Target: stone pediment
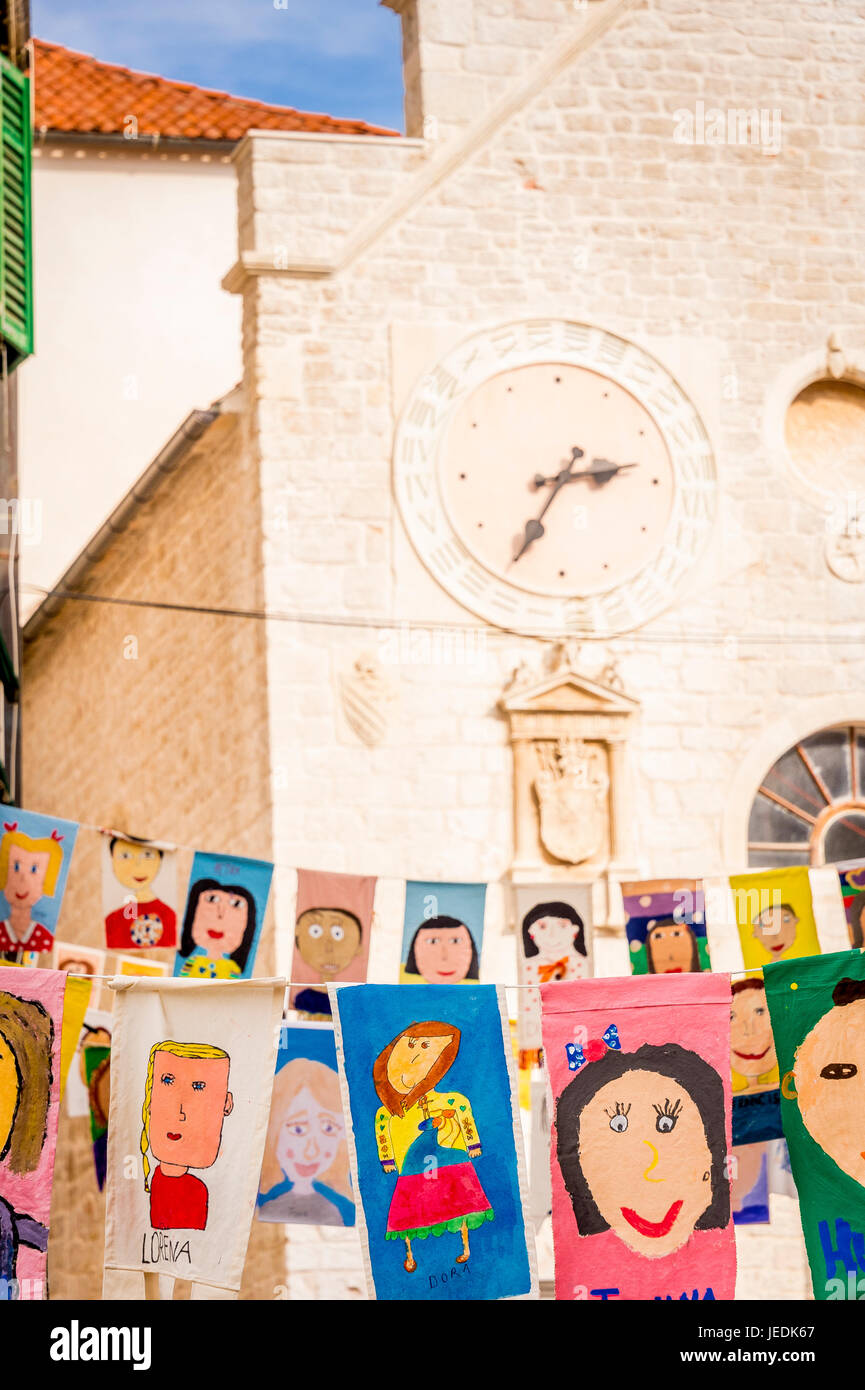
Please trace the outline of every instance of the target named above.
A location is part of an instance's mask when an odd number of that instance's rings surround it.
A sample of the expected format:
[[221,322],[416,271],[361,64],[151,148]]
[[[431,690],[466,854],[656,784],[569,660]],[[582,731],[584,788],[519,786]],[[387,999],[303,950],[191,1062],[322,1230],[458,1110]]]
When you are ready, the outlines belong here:
[[638,702],[621,691],[570,670],[565,673],[559,672],[528,684],[507,689],[499,703],[505,713],[551,712],[604,714],[623,716],[634,714],[639,708]]

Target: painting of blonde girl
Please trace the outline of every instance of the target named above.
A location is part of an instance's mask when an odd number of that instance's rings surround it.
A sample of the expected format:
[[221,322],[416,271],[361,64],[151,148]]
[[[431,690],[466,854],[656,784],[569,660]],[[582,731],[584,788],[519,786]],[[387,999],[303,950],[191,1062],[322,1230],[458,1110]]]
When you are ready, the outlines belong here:
[[259,1220],[292,1224],[353,1226],[356,1212],[351,1191],[348,1154],[337,1071],[320,1061],[297,1057],[287,1062],[276,1074],[257,1205]]
[[468,1098],[455,1090],[438,1087],[455,1061],[460,1047],[461,1031],[449,1023],[429,1020],[410,1024],[385,1047],[373,1065],[373,1083],[381,1104],[375,1119],[377,1153],[383,1174],[398,1174],[389,1209],[385,1239],[405,1242],[404,1268],[409,1274],[418,1269],[411,1241],[451,1233],[461,1235],[461,1247],[454,1260],[462,1266],[470,1259],[469,1232],[492,1220],[494,1213],[473,1165],[481,1155],[481,1143]]
[[0,923],[0,952],[6,959],[16,959],[21,951],[44,952],[52,950],[54,937],[52,928],[32,920],[32,910],[41,899],[54,897],[63,864],[63,836],[55,829],[50,836],[35,839],[19,830],[17,822],[4,823],[4,833],[0,842],[0,886],[7,909],[5,917]]

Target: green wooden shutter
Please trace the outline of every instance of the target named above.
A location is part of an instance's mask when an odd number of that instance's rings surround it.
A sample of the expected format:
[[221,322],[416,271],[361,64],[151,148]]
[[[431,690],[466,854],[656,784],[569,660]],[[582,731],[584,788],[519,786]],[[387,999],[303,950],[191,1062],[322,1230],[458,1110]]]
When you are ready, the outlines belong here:
[[29,79],[0,54],[0,337],[6,344],[9,370],[33,351],[31,172],[32,154]]

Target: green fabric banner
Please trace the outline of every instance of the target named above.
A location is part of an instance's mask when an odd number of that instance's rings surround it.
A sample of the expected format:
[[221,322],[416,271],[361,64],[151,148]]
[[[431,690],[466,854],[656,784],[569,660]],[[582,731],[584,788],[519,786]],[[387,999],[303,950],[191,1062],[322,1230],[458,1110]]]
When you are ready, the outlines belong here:
[[781,1076],[781,1116],[797,1189],[814,1294],[816,1300],[865,1300],[865,955],[855,950],[779,962],[765,966],[764,977]]

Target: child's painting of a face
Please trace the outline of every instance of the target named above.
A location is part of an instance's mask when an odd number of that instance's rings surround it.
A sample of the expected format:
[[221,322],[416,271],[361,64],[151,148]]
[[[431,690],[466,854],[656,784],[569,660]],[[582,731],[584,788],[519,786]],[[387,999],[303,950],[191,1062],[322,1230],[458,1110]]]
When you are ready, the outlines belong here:
[[10,960],[21,959],[22,953],[32,952],[38,954],[51,950],[78,829],[77,824],[4,805],[0,841],[0,951]]
[[180,941],[173,972],[176,977],[238,979],[251,977],[270,891],[273,867],[270,862],[196,852],[193,861]]
[[865,996],[850,1004],[830,1009],[805,1038],[797,1051],[794,1074],[800,1112],[808,1132],[841,1169],[857,1182],[865,1185],[865,1030],[865,1000]]
[[306,910],[297,920],[296,929],[297,948],[302,958],[318,975],[322,983],[334,979],[348,967],[361,948],[362,932],[358,919],[349,911],[322,908]]
[[695,939],[691,929],[685,922],[679,923],[671,920],[656,923],[647,933],[647,950],[651,963],[651,973],[663,974],[687,972],[693,970],[696,954]]
[[229,889],[216,888],[205,890],[198,899],[191,925],[192,942],[207,955],[216,958],[232,954],[241,944],[248,925],[250,905],[246,897]]
[[257,1202],[259,1221],[285,1224],[351,1226],[356,1220],[350,1180],[348,1152],[333,1029],[324,1023],[304,1023],[282,1026]]
[[224,1119],[233,1109],[233,1097],[228,1089],[229,1059],[220,1057],[200,1059],[177,1056],[158,1050],[153,1059],[153,1083],[150,1117],[150,1147],[154,1157],[160,1163],[198,1169],[208,1168],[215,1162],[219,1152]]
[[821,954],[815,919],[809,870],[805,865],[788,868],[730,876],[729,881],[745,969],[750,970],[776,962]]
[[527,927],[528,936],[536,947],[540,961],[547,965],[569,954],[573,948],[576,930],[574,922],[568,918],[551,914],[539,918]]
[[20,845],[10,854],[5,891],[10,902],[24,906],[33,906],[43,895],[45,880],[50,861],[49,851],[36,852]]
[[387,1062],[386,1072],[388,1080],[397,1092],[407,1095],[429,1075],[438,1060],[453,1040],[453,1034],[443,1034],[442,1036],[422,1037],[401,1036],[393,1047]]
[[634,1070],[600,1088],[581,1113],[579,1128],[579,1161],[599,1215],[629,1248],[653,1259],[679,1249],[690,1238],[696,1223],[712,1202],[712,1158],[701,1114],[691,1094],[676,1080],[648,1070]]
[[733,1073],[743,1077],[752,1087],[758,1078],[771,1072],[777,1067],[777,1063],[768,1005],[762,981],[752,979],[741,983],[741,987],[733,989],[731,1001],[731,1064]]
[[467,979],[474,956],[474,945],[471,934],[465,924],[450,920],[443,922],[438,920],[430,924],[419,928],[414,938],[413,949],[416,972],[429,984],[459,983]]
[[486,884],[455,884],[409,881],[406,886],[400,977],[402,983],[458,984],[479,979],[484,920]]
[[775,958],[779,959],[790,950],[796,940],[796,930],[799,920],[792,908],[787,904],[767,907],[753,919],[753,937]]
[[648,880],[622,883],[622,891],[632,972],[636,975],[648,974],[667,975],[694,973],[710,969],[706,930],[705,895],[702,880]]
[[290,994],[290,1006],[304,1018],[330,1021],[330,1004],[325,987],[328,983],[363,982],[366,976],[374,914],[377,878],[298,869],[293,950],[290,973],[294,985]]

